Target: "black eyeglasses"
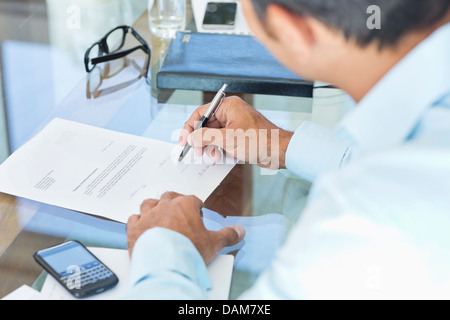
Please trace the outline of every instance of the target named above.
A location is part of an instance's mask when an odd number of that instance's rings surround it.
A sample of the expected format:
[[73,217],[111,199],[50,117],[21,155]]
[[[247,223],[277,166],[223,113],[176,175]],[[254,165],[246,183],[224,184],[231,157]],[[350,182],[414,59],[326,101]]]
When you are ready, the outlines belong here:
[[[85,58],[85,66],[86,72],[90,73],[94,69],[96,65],[102,63],[122,58],[137,50],[143,50],[148,55],[146,65],[146,72],[145,76],[147,77],[149,69],[151,54],[151,49],[147,43],[138,33],[135,29],[129,26],[119,26],[106,34],[102,39],[95,43],[86,51]],[[141,44],[141,46],[137,46],[133,48],[122,51],[118,51],[124,46],[126,37],[129,31]]]

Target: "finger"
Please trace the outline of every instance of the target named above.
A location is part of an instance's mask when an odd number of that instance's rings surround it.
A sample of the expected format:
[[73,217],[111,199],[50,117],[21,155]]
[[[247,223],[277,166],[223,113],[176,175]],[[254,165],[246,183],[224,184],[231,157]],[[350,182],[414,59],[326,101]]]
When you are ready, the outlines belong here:
[[208,145],[210,146],[205,147],[204,152],[205,153],[212,159],[213,158],[213,154],[214,150],[216,147],[212,145]]
[[220,129],[208,128],[202,128],[195,131],[189,135],[188,140],[189,144],[196,148],[204,147],[209,145],[213,145],[220,148],[223,148],[225,143],[225,136],[226,132],[224,128]]
[[139,221],[140,217],[139,215],[132,215],[128,218],[127,225],[127,231],[129,227],[135,224]]
[[174,192],[166,192],[161,196],[160,200],[169,200],[169,201],[181,196],[182,196],[181,194]]
[[205,105],[204,105],[196,109],[185,124],[183,128],[188,134],[193,132],[195,127],[195,124],[200,121],[207,109],[209,105],[209,104]]
[[158,205],[158,200],[152,199],[147,199],[143,201],[140,207],[140,210],[141,214],[145,212],[147,212],[151,210]]
[[217,147],[215,147],[211,152],[211,157],[214,161],[214,162],[218,163],[222,161],[223,155],[219,148]]
[[211,128],[221,128],[223,127],[221,123],[214,117],[212,118],[207,122],[206,127]]
[[209,105],[203,105],[195,110],[190,117],[185,123],[180,133],[179,142],[178,140],[179,145],[184,146],[188,143],[188,138],[189,134],[193,132],[197,123],[201,120],[202,117],[208,106]]
[[179,139],[178,143],[179,145],[184,147],[187,143],[188,142],[188,138],[191,132],[183,128],[180,133]]
[[194,152],[197,157],[201,157],[204,154],[206,147],[200,147],[198,148],[194,148]]
[[[185,146],[188,142],[189,144],[189,139],[188,141],[189,135],[195,130],[188,130],[185,128],[183,128],[180,133],[178,144],[181,146]],[[213,128],[217,129],[222,128],[222,124],[214,117],[207,122],[206,127],[209,128]]]
[[219,148],[212,145],[210,145],[206,147],[205,151],[208,156],[215,162],[217,163],[221,161],[222,159],[222,154],[219,150]]
[[[236,104],[242,102],[242,100],[236,101],[236,97],[226,97],[222,102],[221,106],[218,110],[216,114],[208,121],[208,127],[217,128],[224,127],[227,122],[227,115],[233,108]],[[191,116],[185,124],[183,129],[186,129],[188,133],[192,133],[195,128],[195,123],[200,121],[210,104],[205,104],[195,110]]]
[[136,240],[134,236],[133,228],[136,226],[139,221],[140,217],[139,215],[133,215],[128,218],[128,219],[126,227],[127,237],[127,247],[129,251],[129,257],[131,258],[134,245]]
[[[241,106],[245,104],[243,100],[233,96],[224,98],[220,107],[217,112],[207,123],[207,127],[212,128],[222,128],[226,127],[229,115],[233,113],[237,106]],[[180,135],[179,143],[183,146],[187,143],[187,137],[190,133],[194,132],[196,125],[201,119],[209,106],[209,104],[205,104],[194,111],[190,118],[186,122],[182,131]]]
[[204,206],[204,202],[197,197],[192,195],[185,197],[194,204],[193,205],[199,208],[201,216],[203,213],[201,211],[201,210]]
[[237,244],[242,241],[245,235],[245,230],[243,227],[239,226],[232,226],[220,230],[215,233],[217,238],[216,245],[216,250],[214,251],[218,252],[224,248],[224,247],[228,247],[233,246]]

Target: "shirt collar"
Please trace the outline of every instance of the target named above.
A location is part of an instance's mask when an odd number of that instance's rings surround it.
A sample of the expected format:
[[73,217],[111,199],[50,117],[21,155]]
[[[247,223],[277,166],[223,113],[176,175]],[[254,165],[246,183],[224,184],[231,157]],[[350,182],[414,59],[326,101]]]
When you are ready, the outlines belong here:
[[447,24],[436,31],[415,48],[381,79],[371,91],[365,96],[356,109],[345,118],[338,127],[340,135],[349,140],[350,144],[362,153],[366,153],[392,147],[406,141],[416,127],[427,110],[450,92],[450,24]]

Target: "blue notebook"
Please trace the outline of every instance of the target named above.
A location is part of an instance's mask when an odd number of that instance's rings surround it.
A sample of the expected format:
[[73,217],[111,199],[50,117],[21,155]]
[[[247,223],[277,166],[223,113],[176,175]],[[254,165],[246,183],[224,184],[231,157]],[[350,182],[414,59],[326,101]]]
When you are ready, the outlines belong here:
[[298,76],[279,63],[257,40],[250,36],[202,33],[190,33],[178,32],[176,38],[172,40],[165,59],[157,76],[157,86],[161,89],[176,89],[206,91],[218,91],[224,83],[228,84],[228,93],[241,93],[312,97],[313,83]]

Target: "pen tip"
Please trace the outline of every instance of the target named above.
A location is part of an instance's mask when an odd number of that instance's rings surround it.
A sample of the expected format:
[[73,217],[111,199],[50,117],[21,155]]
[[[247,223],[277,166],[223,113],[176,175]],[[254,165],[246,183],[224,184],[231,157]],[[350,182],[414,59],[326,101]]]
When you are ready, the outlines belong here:
[[224,84],[221,90],[224,91],[227,89],[228,85],[226,84]]

